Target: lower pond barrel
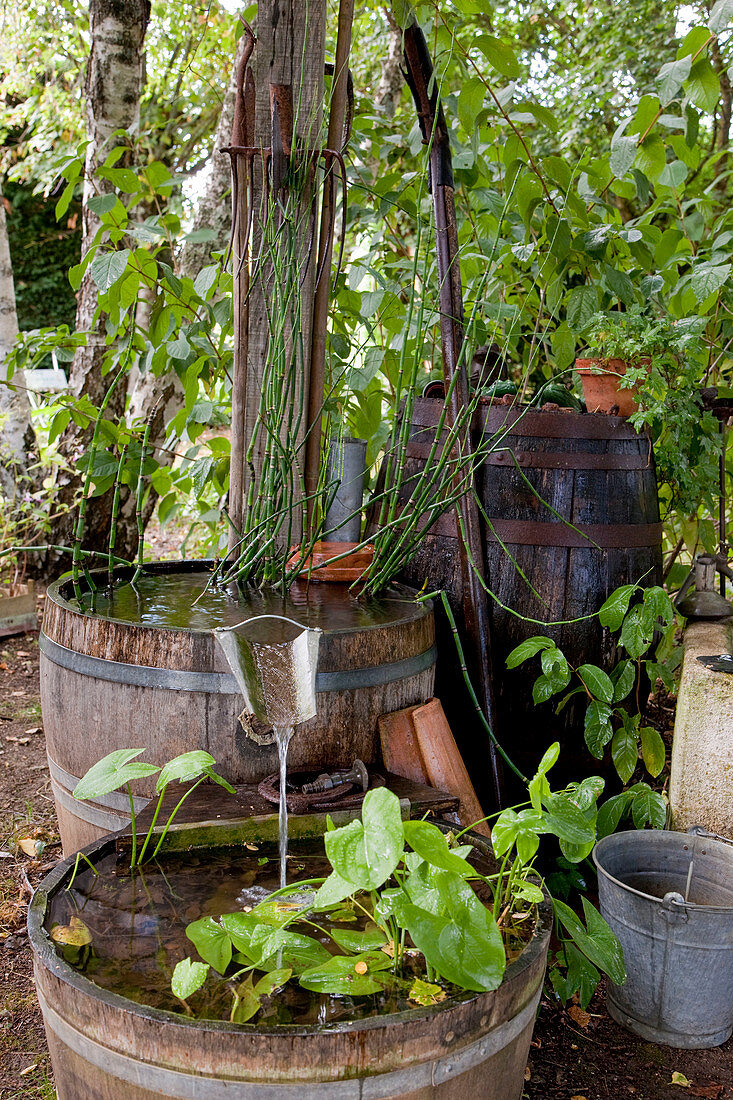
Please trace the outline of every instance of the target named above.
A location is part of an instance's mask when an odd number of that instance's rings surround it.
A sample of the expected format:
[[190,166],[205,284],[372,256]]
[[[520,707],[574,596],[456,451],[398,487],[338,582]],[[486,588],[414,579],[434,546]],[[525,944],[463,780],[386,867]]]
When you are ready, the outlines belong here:
[[[211,629],[202,629],[201,604],[191,606],[211,572],[206,562],[151,564],[137,588],[144,607],[138,623],[122,597],[105,611],[101,588],[96,613],[84,615],[75,603],[70,579],[49,586],[41,638],[41,696],[51,781],[65,852],[73,851],[129,821],[129,800],[124,790],[87,802],[78,802],[70,795],[80,777],[99,759],[116,748],[146,748],[141,758],[160,765],[179,753],[201,748],[213,754],[220,772],[233,784],[255,783],[277,770],[277,751],[271,737],[239,719],[244,703]],[[397,587],[377,601],[356,601],[344,584],[296,583],[288,596],[253,595],[245,607],[235,601],[210,606],[208,616],[230,616],[212,625],[232,625],[256,613],[284,614],[306,625],[322,626],[316,678],[317,716],[297,727],[288,752],[288,767],[318,770],[351,766],[356,757],[372,765],[380,759],[378,716],[429,700],[433,692],[436,652],[432,606],[415,603],[412,591]],[[139,807],[154,794],[155,776],[132,785]]]
[[[661,529],[652,441],[623,418],[564,410],[486,403],[478,409],[474,426],[474,448],[482,442],[488,451],[475,480],[481,507],[486,571],[492,593],[493,669],[499,740],[524,773],[531,776],[545,749],[555,739],[564,747],[552,777],[565,780],[604,769],[585,749],[583,734],[584,705],[572,701],[556,715],[557,698],[535,708],[531,688],[540,670],[537,658],[509,672],[505,660],[514,647],[533,635],[546,634],[556,642],[573,666],[591,662],[609,669],[616,657],[613,640],[593,615],[613,590],[624,583],[656,584],[661,582]],[[472,718],[450,636],[438,621],[439,660],[436,693],[442,700],[478,788],[488,793],[486,738]],[[462,588],[459,534],[455,514],[451,511],[437,521],[400,577],[415,588],[446,589],[460,624]],[[405,475],[415,474],[426,461],[443,406],[442,399],[421,398],[415,402]]]

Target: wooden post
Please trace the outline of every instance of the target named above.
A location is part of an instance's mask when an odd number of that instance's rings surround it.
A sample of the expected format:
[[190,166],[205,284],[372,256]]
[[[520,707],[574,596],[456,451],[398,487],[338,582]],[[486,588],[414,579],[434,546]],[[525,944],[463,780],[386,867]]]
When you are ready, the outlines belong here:
[[[257,263],[268,199],[267,166],[271,166],[272,187],[289,186],[283,167],[292,151],[303,158],[320,148],[324,83],[326,0],[261,0],[258,9],[257,40],[252,59],[254,79],[243,91],[244,99],[252,98],[253,134],[239,134],[263,152],[250,158],[239,155],[239,169],[251,167],[249,187],[239,179],[234,248],[234,305],[235,355],[233,380],[232,467],[230,494],[230,513],[234,526],[241,527],[249,482],[259,474],[259,455],[255,452],[251,468],[247,468],[246,452],[255,431],[270,342],[268,304],[272,288],[271,266]],[[300,331],[288,334],[293,343],[302,347],[298,400],[307,411],[313,301],[316,271],[315,250],[312,246],[314,194],[303,195],[300,214],[299,255],[293,260],[301,274],[300,292],[302,305]],[[303,414],[301,434],[305,433],[306,418]],[[236,542],[236,534],[231,533],[230,546]],[[245,239],[251,222],[250,242]],[[293,113],[288,117],[288,103]]]

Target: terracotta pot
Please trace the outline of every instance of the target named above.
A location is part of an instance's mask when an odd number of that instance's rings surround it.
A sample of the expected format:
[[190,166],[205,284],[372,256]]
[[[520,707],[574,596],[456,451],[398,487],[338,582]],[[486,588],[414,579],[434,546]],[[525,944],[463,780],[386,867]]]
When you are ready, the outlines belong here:
[[[374,546],[369,544],[356,550],[360,543],[319,541],[314,544],[312,552],[303,562],[299,575],[307,578],[312,581],[333,582],[353,582],[359,580],[371,563],[374,555]],[[297,563],[300,551],[296,549],[288,564],[293,566]],[[337,556],[340,559],[332,564],[325,564]],[[351,549],[353,553],[346,553]]]
[[576,359],[575,367],[580,376],[588,413],[612,413],[626,418],[638,410],[636,399],[639,387],[623,388],[619,386],[619,379],[625,374],[629,364],[624,360],[608,358],[592,358],[588,359]]

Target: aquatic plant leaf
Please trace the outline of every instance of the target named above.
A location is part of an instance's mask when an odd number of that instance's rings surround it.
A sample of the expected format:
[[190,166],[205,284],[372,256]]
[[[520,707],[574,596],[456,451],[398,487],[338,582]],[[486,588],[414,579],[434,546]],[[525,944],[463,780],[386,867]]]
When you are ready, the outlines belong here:
[[416,978],[408,994],[410,1000],[418,1004],[425,1006],[429,1006],[440,1002],[446,999],[447,993],[438,985]]
[[363,932],[341,929],[332,929],[330,934],[339,947],[347,951],[356,953],[378,948],[387,943],[387,938],[383,931],[376,926]]
[[259,921],[250,914],[241,913],[223,914],[220,921],[223,928],[231,940],[234,947],[246,957],[247,961],[251,963],[255,961],[250,957],[250,947],[253,934],[260,925]]
[[91,767],[80,780],[72,792],[74,797],[80,800],[97,798],[114,791],[132,780],[149,776],[160,771],[157,766],[140,762],[133,762],[146,748],[113,750]]
[[467,861],[449,850],[446,836],[434,825],[425,821],[404,821],[403,826],[405,841],[427,862],[433,866],[450,871],[465,877],[472,875],[475,871]]
[[518,856],[523,863],[529,862],[537,852],[539,845],[539,835],[545,832],[541,811],[537,809],[528,809],[517,812],[508,808],[500,814],[492,828],[492,845],[497,859],[504,854],[516,843]]
[[271,971],[289,967],[294,974],[299,974],[312,967],[322,965],[332,957],[326,947],[314,938],[282,929],[277,929],[260,938],[259,932],[253,935],[251,946],[251,953],[259,952],[256,964],[259,968]]
[[222,975],[231,961],[232,953],[232,941],[228,933],[222,926],[209,916],[189,924],[186,929],[186,935],[192,942],[203,959]]
[[442,916],[445,912],[445,905],[435,879],[435,872],[428,863],[422,861],[404,881],[404,888],[410,901],[437,916]]
[[581,952],[597,967],[608,975],[615,984],[622,985],[626,979],[626,972],[621,945],[609,926],[596,909],[584,897],[582,901],[588,929],[571,908],[555,897],[553,902],[557,919],[570,936]]
[[326,834],[325,839],[326,852],[335,871],[344,879],[363,889],[370,890],[378,888],[392,875],[404,852],[404,831],[399,800],[395,794],[386,788],[377,788],[368,792],[364,800],[362,810],[362,821],[352,821],[347,825]]
[[234,1002],[230,1016],[230,1022],[242,1024],[251,1019],[259,1010],[261,1006],[261,997],[253,988],[251,974],[247,979],[234,988]]
[[209,968],[207,964],[186,958],[178,963],[174,969],[171,981],[171,987],[174,995],[183,1000],[194,994],[204,983],[208,974]]
[[[384,987],[384,980],[372,973],[376,960],[367,955],[359,956],[332,956],[321,965],[310,968],[300,975],[299,983],[303,988],[316,992],[357,996],[372,994],[381,991]],[[386,966],[391,966],[390,958],[379,952]],[[362,962],[368,967],[366,973],[360,973]]]
[[50,932],[51,939],[57,944],[80,947],[92,944],[92,935],[85,923],[78,916],[74,915],[70,919],[69,925],[55,925]]
[[[314,897],[314,910],[323,911],[340,902],[355,892],[355,884],[341,877],[335,870],[319,888]],[[328,847],[328,839],[329,834],[326,834],[326,847]]]
[[175,780],[182,782],[187,782],[200,777],[207,767],[212,767],[216,762],[212,755],[202,750],[194,750],[182,754],[167,762],[161,770],[156,783],[156,790],[159,794],[167,785]]
[[280,968],[271,971],[258,980],[254,986],[254,991],[262,997],[270,996],[278,989],[285,985],[292,975],[292,970],[289,968]]
[[453,964],[458,961],[462,980],[458,983],[470,989],[492,990],[497,988],[501,983],[506,965],[506,954],[501,934],[492,914],[479,902],[477,911],[460,910],[455,918],[440,933],[439,947],[443,957],[450,957]]

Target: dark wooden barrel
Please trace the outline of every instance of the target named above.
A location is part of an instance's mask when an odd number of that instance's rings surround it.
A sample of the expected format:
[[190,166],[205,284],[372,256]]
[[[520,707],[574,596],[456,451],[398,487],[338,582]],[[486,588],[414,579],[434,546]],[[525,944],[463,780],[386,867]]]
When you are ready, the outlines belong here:
[[[243,1025],[195,1019],[147,1007],[96,986],[59,957],[44,928],[50,897],[67,886],[74,860],[68,859],[44,879],[30,904],[28,926],[34,957],[36,989],[43,1013],[58,1100],[152,1100],[161,1096],[182,1100],[372,1100],[454,1100],[458,1097],[486,1100],[520,1100],[526,1063],[544,976],[552,919],[549,901],[541,906],[534,935],[520,956],[510,964],[498,991],[471,996],[468,1000],[449,999],[438,1005],[323,1027]],[[107,855],[113,842],[104,839],[86,849],[91,860]]]
[[[557,716],[554,701],[535,708],[530,691],[540,667],[537,660],[507,672],[506,657],[517,644],[536,633],[552,637],[574,666],[587,662],[609,667],[615,659],[614,643],[592,615],[615,588],[630,581],[650,585],[661,582],[661,536],[655,466],[651,441],[647,433],[639,434],[624,418],[486,403],[477,412],[473,443],[492,441],[492,448],[480,470],[476,486],[488,523],[483,523],[486,568],[492,593],[493,657],[499,740],[528,776],[551,741],[559,739],[564,748],[552,778],[576,778],[602,767],[585,749],[583,734],[584,706],[570,704]],[[460,622],[462,584],[457,525],[453,512],[440,519],[424,540],[415,558],[402,573],[402,579],[415,587],[445,588]],[[485,737],[471,720],[471,708],[463,692],[452,641],[438,623],[439,660],[436,693],[443,701],[478,786],[487,791]],[[423,398],[415,401],[407,473],[416,472],[425,461],[443,405],[441,400]],[[549,621],[582,619],[550,627]]]
[[[41,697],[52,787],[65,852],[73,851],[128,822],[128,798],[117,792],[92,802],[78,802],[70,795],[77,782],[92,764],[115,748],[146,746],[146,758],[159,765],[183,751],[202,747],[214,756],[222,774],[233,783],[254,783],[278,769],[275,744],[260,745],[246,735],[238,718],[244,704],[212,631],[152,627],[81,612],[72,604],[73,592],[68,578],[49,586],[41,640]],[[289,748],[288,765],[294,768],[350,767],[356,757],[370,764],[379,760],[378,716],[426,700],[432,696],[436,653],[432,607],[415,603],[409,590],[390,589],[377,614],[360,625],[358,612],[324,631],[320,642],[316,681],[317,717],[298,727]],[[309,605],[325,600],[353,601],[345,585],[311,585],[300,601],[298,612],[304,622]],[[187,568],[205,573],[207,563],[158,563],[145,569],[157,576]],[[141,806],[154,792],[154,778],[134,785]],[[281,614],[293,610],[285,602]]]

